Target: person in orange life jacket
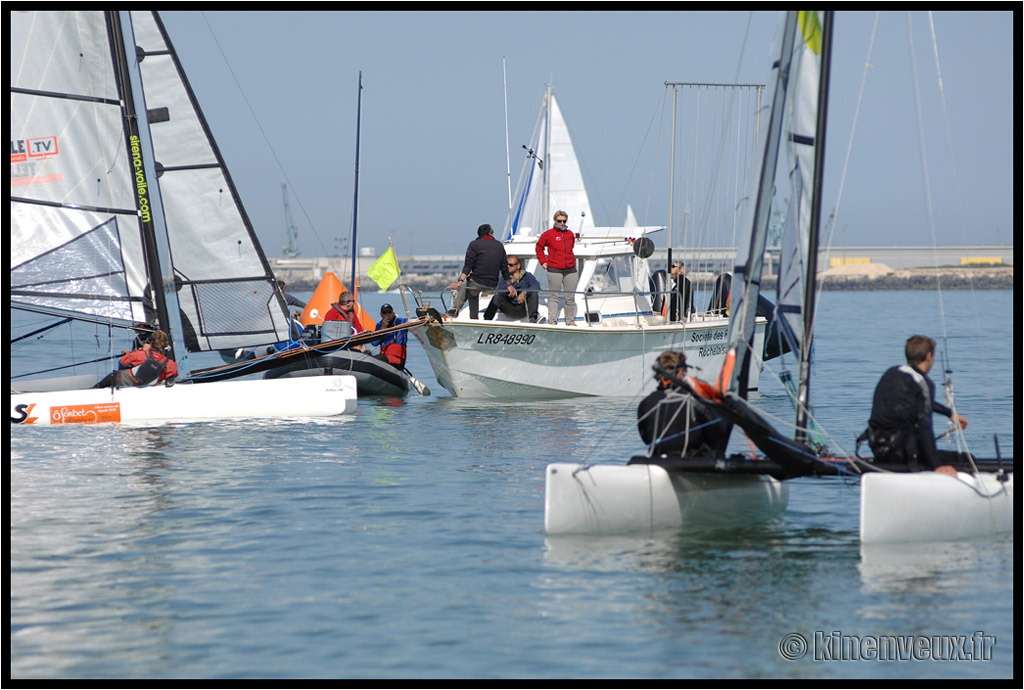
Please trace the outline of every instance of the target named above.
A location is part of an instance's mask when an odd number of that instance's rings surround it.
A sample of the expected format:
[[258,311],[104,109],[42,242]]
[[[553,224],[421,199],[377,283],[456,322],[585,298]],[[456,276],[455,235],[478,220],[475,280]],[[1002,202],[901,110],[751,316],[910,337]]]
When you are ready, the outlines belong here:
[[332,304],[331,310],[330,308],[324,317],[324,321],[349,321],[352,325],[352,333],[356,334],[364,330],[359,321],[355,311],[355,299],[351,292],[346,291],[340,294],[338,302]]
[[518,295],[515,289],[511,284],[504,245],[493,237],[493,229],[488,223],[478,227],[478,237],[470,243],[467,249],[465,262],[458,280],[449,284],[449,289],[458,291],[448,312],[448,316],[455,317],[467,301],[469,302],[469,315],[471,319],[477,319],[479,314],[479,295],[483,292],[496,291],[499,274],[508,284],[508,296],[514,298]]
[[578,279],[576,260],[573,250],[576,235],[566,227],[568,216],[566,212],[559,210],[554,215],[555,226],[543,233],[536,244],[536,254],[541,266],[547,270],[548,287],[551,292],[548,304],[548,324],[557,324],[560,308],[560,300],[564,295],[565,303],[565,323],[569,326],[575,326],[575,295]]
[[[400,370],[404,368],[407,354],[408,330],[402,330],[385,334],[379,338],[372,340],[372,344],[381,346],[377,358],[387,362]],[[385,303],[380,308],[381,319],[376,325],[377,331],[406,323],[408,319],[397,317],[390,304]]]
[[[728,441],[730,426],[726,421],[708,411],[706,407],[694,402],[694,395],[660,374],[654,374],[659,386],[638,405],[637,418],[638,430],[643,441],[650,446],[652,455],[671,454],[687,457],[720,457],[724,452]],[[662,369],[680,379],[685,379],[686,357],[683,352],[666,351],[659,356],[657,362]]]
[[112,386],[144,386],[156,382],[164,382],[176,378],[178,373],[177,364],[164,353],[169,343],[167,335],[162,331],[156,330],[150,340],[139,349],[124,354],[119,361],[120,369],[108,375],[93,387],[102,388]]

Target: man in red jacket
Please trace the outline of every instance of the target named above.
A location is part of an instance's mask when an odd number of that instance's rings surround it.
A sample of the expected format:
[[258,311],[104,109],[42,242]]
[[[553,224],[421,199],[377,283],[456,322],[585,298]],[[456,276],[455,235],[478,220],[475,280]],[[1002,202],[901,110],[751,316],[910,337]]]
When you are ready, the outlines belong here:
[[554,215],[555,226],[542,234],[536,245],[536,254],[541,266],[547,270],[548,287],[551,292],[548,304],[548,324],[557,324],[560,307],[560,293],[565,299],[565,323],[569,326],[575,326],[575,295],[578,279],[576,260],[573,250],[576,236],[566,225],[568,218],[566,212],[559,210]]

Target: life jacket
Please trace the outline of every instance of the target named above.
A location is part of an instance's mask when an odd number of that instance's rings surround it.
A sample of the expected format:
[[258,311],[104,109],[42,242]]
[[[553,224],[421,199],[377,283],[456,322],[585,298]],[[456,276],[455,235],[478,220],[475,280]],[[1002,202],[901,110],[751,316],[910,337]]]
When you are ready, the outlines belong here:
[[[364,331],[360,321],[356,315],[355,311],[349,312],[344,311],[338,303],[332,303],[332,308],[325,316],[325,320],[347,321],[351,323],[353,334],[359,333]],[[336,317],[337,318],[329,318],[327,317]]]
[[145,386],[157,381],[166,368],[168,359],[165,357],[157,361],[154,351],[150,350],[147,354],[146,358],[143,362],[129,370],[129,377],[133,386]]
[[407,346],[394,342],[381,346],[380,354],[386,357],[387,361],[399,368],[403,367],[407,357]]

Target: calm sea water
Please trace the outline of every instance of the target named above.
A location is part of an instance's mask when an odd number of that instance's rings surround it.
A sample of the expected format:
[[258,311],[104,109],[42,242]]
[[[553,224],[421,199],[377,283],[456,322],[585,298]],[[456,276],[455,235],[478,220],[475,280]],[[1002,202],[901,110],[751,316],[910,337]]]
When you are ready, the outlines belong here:
[[[435,395],[359,400],[357,415],[320,421],[242,422],[10,429],[10,674],[17,678],[325,678],[839,678],[906,677],[976,679],[1012,676],[1014,665],[1014,542],[1010,537],[863,550],[858,541],[858,485],[844,480],[794,480],[788,512],[772,524],[719,533],[548,539],[543,532],[544,468],[549,461],[622,462],[643,451],[634,423],[637,399],[579,399],[550,402],[466,402],[450,398],[435,381],[419,344],[410,343],[410,368]],[[820,426],[847,452],[868,417],[873,386],[886,367],[902,361],[903,341],[916,331],[933,335],[950,357],[959,410],[970,419],[968,439],[977,455],[993,455],[996,432],[1004,455],[1018,455],[1013,435],[1014,327],[1013,292],[942,293],[908,292],[830,292],[822,295],[812,393]],[[850,658],[850,641],[886,635],[910,642],[956,635],[971,660]],[[772,362],[755,401],[765,412],[787,422],[792,413]],[[101,337],[76,335],[75,350],[84,359]],[[400,302],[392,295],[365,298],[373,313],[381,301]],[[794,634],[809,641],[807,654],[798,655]],[[20,348],[11,354],[15,371],[28,355]]]

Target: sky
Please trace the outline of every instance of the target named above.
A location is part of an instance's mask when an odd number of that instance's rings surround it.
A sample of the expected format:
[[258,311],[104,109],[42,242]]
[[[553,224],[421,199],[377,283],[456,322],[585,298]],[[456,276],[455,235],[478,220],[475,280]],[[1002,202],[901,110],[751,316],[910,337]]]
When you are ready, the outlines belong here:
[[[358,81],[363,78],[357,244],[381,253],[391,241],[399,255],[461,254],[482,222],[501,228],[508,212],[509,183],[514,189],[547,83],[553,87],[573,139],[598,225],[623,224],[628,201],[641,223],[667,224],[669,127],[664,118],[665,81],[765,83],[781,18],[770,12],[196,12],[162,12],[161,16],[268,257],[282,256],[286,226],[281,184],[288,184],[290,212],[303,257],[347,255],[353,219]],[[825,166],[824,215],[837,208],[832,246],[965,244],[1013,243],[1015,63],[1014,13],[973,11],[920,13],[837,12]]]

